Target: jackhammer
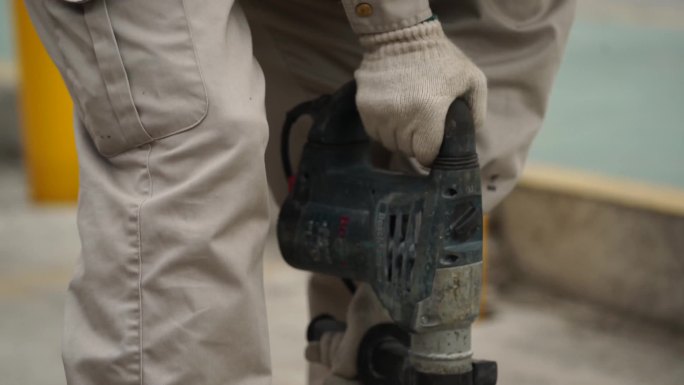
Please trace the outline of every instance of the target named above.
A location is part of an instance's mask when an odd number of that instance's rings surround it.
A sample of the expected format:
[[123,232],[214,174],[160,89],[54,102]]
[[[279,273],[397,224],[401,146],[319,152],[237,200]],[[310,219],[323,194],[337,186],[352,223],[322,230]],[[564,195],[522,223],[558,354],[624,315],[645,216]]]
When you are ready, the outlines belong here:
[[[471,325],[478,315],[482,280],[482,236],[483,232],[480,173],[475,145],[475,133],[470,111],[466,103],[459,98],[453,102],[447,113],[443,143],[428,175],[409,175],[375,167],[371,160],[371,142],[365,132],[355,105],[356,83],[350,82],[333,94],[300,104],[287,114],[282,134],[282,157],[286,175],[291,178],[291,190],[281,209],[277,226],[277,236],[281,252],[287,263],[295,268],[340,277],[352,291],[356,282],[368,283],[395,323],[378,325],[367,331],[359,347],[357,366],[360,384],[372,385],[495,385],[497,377],[496,362],[472,360]],[[296,176],[292,169],[289,152],[289,137],[292,126],[301,115],[310,115],[313,119]],[[326,331],[344,329],[344,324],[328,317],[319,317],[311,322],[307,333],[309,340],[317,340]]]

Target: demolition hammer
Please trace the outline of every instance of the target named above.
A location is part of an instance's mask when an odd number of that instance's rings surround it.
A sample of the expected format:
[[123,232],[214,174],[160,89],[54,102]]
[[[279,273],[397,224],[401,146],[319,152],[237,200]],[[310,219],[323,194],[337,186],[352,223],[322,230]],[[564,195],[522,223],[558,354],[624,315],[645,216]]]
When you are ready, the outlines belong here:
[[[469,108],[463,100],[457,99],[451,104],[446,117],[443,143],[428,175],[411,175],[374,167],[371,157],[371,143],[363,128],[355,103],[356,84],[351,81],[334,93],[299,105],[287,114],[282,134],[281,150],[286,175],[291,178],[291,190],[281,209],[277,226],[277,236],[281,252],[287,263],[296,268],[341,277],[352,291],[355,281],[368,282],[395,323],[376,325],[366,333],[359,347],[357,366],[360,384],[369,385],[495,385],[497,377],[496,362],[472,360],[471,325],[478,315],[482,278],[482,213],[479,165],[475,145],[475,132]],[[289,152],[289,138],[292,125],[303,114],[313,118],[296,176],[292,170]],[[307,332],[310,341],[319,339],[325,331],[344,330],[344,324],[329,317],[319,317],[312,321]]]

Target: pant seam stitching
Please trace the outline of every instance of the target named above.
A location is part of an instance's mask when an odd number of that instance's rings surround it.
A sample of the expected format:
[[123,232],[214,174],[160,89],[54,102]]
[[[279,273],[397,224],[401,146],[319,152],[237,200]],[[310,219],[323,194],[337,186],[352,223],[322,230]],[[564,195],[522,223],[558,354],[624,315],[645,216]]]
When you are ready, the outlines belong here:
[[139,384],[143,385],[144,380],[143,363],[143,308],[142,283],[143,277],[142,270],[143,266],[142,261],[142,238],[141,217],[143,207],[147,201],[153,194],[153,183],[150,168],[150,161],[152,149],[152,145],[150,142],[147,154],[145,165],[148,181],[148,188],[147,195],[140,203],[138,207],[137,224],[138,248],[138,262],[139,266],[138,277],[138,288],[139,324],[138,328],[139,332]]

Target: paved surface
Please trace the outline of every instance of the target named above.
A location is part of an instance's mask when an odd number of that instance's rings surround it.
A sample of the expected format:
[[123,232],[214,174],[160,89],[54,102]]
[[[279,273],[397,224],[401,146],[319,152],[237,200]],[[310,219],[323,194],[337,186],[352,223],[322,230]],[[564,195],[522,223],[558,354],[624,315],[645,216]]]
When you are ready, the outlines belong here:
[[[536,291],[517,289],[492,303],[494,314],[491,319],[479,322],[474,329],[474,345],[478,356],[499,360],[501,372],[500,384],[556,385],[641,385],[645,384],[684,385],[684,335],[670,333],[604,313],[583,305],[543,295]],[[17,168],[0,168],[0,326],[0,385],[64,385],[59,349],[64,291],[79,248],[74,207],[30,206],[24,201],[23,177]],[[305,383],[305,364],[302,354],[306,321],[305,274],[289,268],[278,257],[274,241],[270,238],[265,261],[265,271],[275,385],[300,385]]]

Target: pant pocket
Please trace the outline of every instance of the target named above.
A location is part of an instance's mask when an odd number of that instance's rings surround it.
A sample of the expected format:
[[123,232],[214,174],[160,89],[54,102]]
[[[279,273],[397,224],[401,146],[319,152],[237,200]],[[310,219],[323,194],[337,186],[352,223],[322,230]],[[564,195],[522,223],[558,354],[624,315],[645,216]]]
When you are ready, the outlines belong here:
[[64,57],[65,67],[62,71],[86,126],[99,152],[105,156],[113,156],[133,148],[191,128],[200,123],[206,115],[209,103],[185,9],[185,0],[92,0],[79,5],[69,5],[52,14],[59,16],[61,12],[80,12],[81,29],[63,24],[64,20],[57,20],[57,40]]

